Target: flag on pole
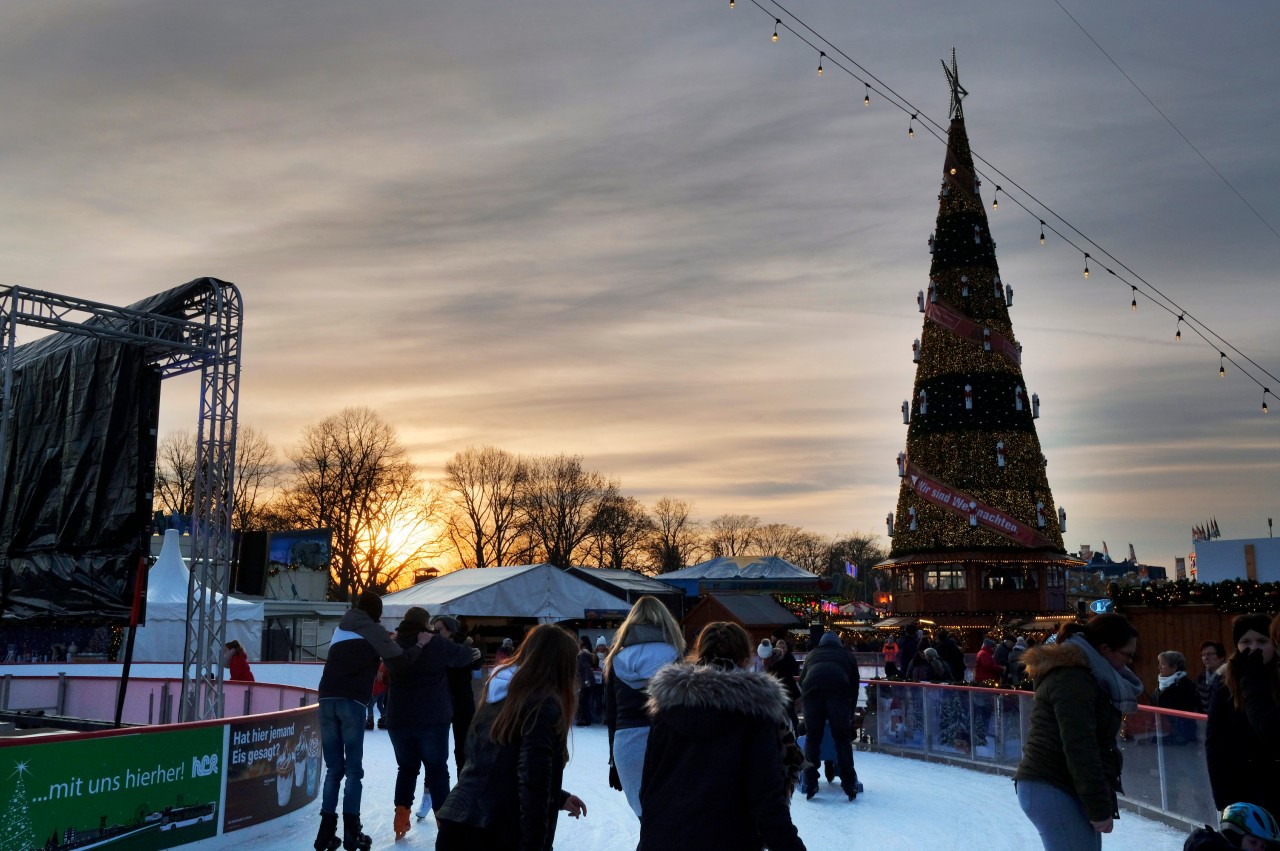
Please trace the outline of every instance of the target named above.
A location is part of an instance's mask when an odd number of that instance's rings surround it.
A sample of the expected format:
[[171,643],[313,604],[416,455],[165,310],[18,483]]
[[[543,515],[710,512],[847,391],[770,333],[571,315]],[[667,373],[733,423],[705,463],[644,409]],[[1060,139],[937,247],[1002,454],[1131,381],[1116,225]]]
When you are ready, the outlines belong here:
[[1137,564],[1137,560],[1133,544],[1129,542],[1129,559],[1132,563]]
[[1220,538],[1221,536],[1217,522],[1215,517],[1212,521],[1212,536],[1215,538]]

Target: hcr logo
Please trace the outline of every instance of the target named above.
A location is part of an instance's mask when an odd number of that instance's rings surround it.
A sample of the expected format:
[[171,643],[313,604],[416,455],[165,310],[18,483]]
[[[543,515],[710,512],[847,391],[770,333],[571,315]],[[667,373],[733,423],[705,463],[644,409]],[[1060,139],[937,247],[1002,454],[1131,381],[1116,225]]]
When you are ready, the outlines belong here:
[[202,777],[214,775],[218,774],[218,764],[219,758],[217,754],[209,754],[202,757],[198,756],[194,756],[192,762],[192,777]]

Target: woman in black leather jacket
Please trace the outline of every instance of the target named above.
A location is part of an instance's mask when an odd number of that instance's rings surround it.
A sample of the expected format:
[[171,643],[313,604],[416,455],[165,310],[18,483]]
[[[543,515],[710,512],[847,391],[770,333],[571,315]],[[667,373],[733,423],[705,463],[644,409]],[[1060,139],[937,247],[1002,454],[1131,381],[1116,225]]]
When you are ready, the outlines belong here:
[[572,635],[553,625],[543,624],[531,631],[510,663],[498,669],[491,678],[467,739],[465,767],[437,815],[439,830],[436,847],[440,851],[474,851],[481,848],[496,851],[548,851],[552,848],[559,809],[576,818],[587,813],[582,800],[560,788],[567,757],[568,728],[575,709],[577,647]]

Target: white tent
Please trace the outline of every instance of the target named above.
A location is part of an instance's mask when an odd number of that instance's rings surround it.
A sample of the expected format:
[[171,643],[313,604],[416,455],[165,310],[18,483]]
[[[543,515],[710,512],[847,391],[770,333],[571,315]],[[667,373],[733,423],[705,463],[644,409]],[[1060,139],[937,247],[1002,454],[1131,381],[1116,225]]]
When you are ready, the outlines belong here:
[[[178,532],[167,529],[161,552],[148,574],[146,625],[137,629],[133,662],[183,662],[188,615],[187,611],[190,573],[181,555]],[[263,603],[228,596],[226,640],[238,640],[252,661],[260,657],[264,611]]]
[[628,603],[550,564],[462,569],[384,596],[383,624],[389,624],[398,620],[410,606],[421,606],[434,615],[485,617],[529,617],[547,623],[584,618],[586,610],[628,611],[630,607]]

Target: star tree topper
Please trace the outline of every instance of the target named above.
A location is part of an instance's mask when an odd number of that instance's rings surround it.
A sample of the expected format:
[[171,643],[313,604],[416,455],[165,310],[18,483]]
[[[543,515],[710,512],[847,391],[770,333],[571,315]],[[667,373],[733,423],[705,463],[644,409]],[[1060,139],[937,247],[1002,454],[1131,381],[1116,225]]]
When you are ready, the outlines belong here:
[[950,110],[950,119],[955,120],[963,120],[962,100],[968,93],[959,83],[955,51],[953,47],[951,64],[949,68],[944,60],[940,60],[951,91]]

